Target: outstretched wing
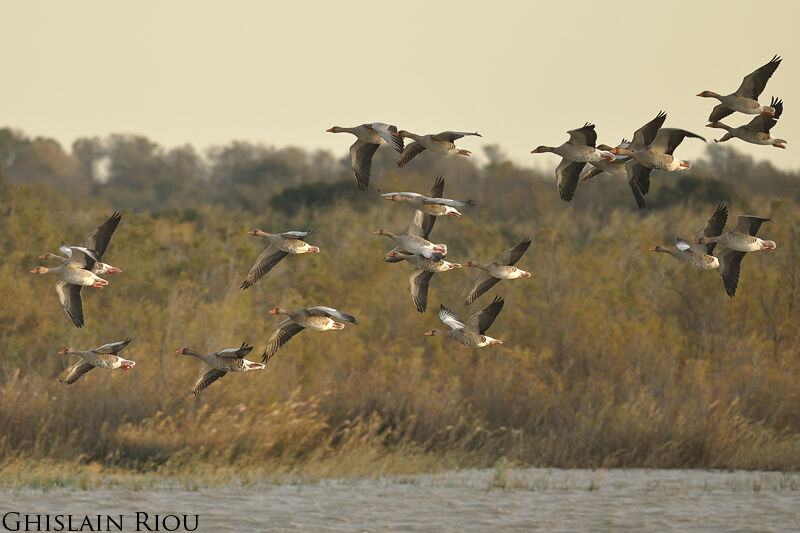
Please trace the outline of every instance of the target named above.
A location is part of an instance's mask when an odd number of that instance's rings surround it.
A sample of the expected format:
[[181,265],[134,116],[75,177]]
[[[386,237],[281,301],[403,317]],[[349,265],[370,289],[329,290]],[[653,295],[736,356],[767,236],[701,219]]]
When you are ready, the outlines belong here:
[[573,162],[563,158],[560,163],[556,168],[555,173],[557,181],[557,187],[562,201],[571,201],[573,197],[578,184],[580,180],[580,174],[586,164],[585,162]]
[[463,320],[455,313],[449,309],[443,304],[440,304],[440,308],[439,317],[442,322],[454,330],[459,329],[465,327]]
[[435,272],[430,272],[417,269],[413,271],[409,277],[409,281],[411,296],[416,309],[419,312],[424,312],[427,307],[428,293],[429,283]]
[[737,232],[750,235],[755,236],[763,222],[768,222],[773,219],[749,215],[739,215],[737,224],[733,229]]
[[661,128],[658,132],[655,138],[648,148],[652,151],[672,155],[674,151],[685,138],[697,138],[705,141],[707,140],[703,137],[683,129],[673,128]]
[[[728,213],[726,204],[722,203],[717,206],[715,211],[712,216],[708,219],[705,225],[696,232],[696,237],[716,237],[721,235],[727,221]],[[709,243],[704,245],[700,245],[700,253],[711,255],[717,243]]]
[[128,338],[124,340],[119,342],[105,344],[92,350],[97,353],[111,354],[116,355],[130,343],[134,339]]
[[732,114],[734,111],[728,107],[721,103],[715,106],[710,114],[708,119],[710,122],[714,122],[719,121],[728,116]]
[[81,359],[73,365],[69,370],[67,375],[64,379],[58,380],[66,385],[70,385],[72,384],[85,374],[95,368],[95,366],[85,360]]
[[763,91],[768,81],[781,63],[781,58],[776,54],[769,62],[744,77],[742,83],[735,93],[736,95],[757,100],[760,95]]
[[56,290],[61,304],[65,311],[71,319],[76,327],[81,328],[84,324],[84,319],[82,309],[82,303],[80,293],[82,286],[72,284],[59,280],[55,285]]
[[444,178],[442,176],[438,176],[435,181],[430,191],[428,196],[431,198],[441,198],[443,194],[445,182]]
[[470,318],[466,326],[465,330],[475,333],[484,334],[492,324],[503,307],[505,301],[500,297],[496,296],[490,305],[474,314]]
[[[68,248],[70,251],[68,263],[79,268],[87,270],[91,270],[100,259],[98,255],[92,250],[82,247],[73,246]],[[62,250],[63,243],[60,247]]]
[[367,125],[381,136],[388,145],[401,154],[404,147],[404,140],[402,137],[392,134],[398,131],[396,126],[383,123],[371,123]]
[[502,254],[498,258],[495,262],[500,265],[514,265],[525,254],[531,243],[531,239],[525,236],[522,241],[514,247],[507,250]]
[[358,325],[355,317],[349,314],[340,311],[336,309],[324,306],[317,306],[306,309],[311,316],[315,315],[319,316],[322,315],[327,316],[330,318],[336,319]]
[[435,224],[437,217],[433,215],[428,215],[419,210],[415,210],[410,224],[406,231],[406,234],[411,235],[415,235],[423,238],[427,240]]
[[217,356],[223,358],[240,359],[246,356],[253,348],[253,346],[250,346],[243,342],[240,348],[231,348],[219,351],[214,354]]
[[726,292],[730,297],[734,297],[739,282],[740,266],[741,261],[745,254],[745,252],[736,251],[726,247],[721,250],[718,256],[720,267],[720,273],[722,277]]
[[463,137],[468,136],[477,136],[482,137],[479,133],[475,132],[467,132],[445,131],[432,136],[433,140],[452,142]]
[[631,141],[630,148],[633,150],[643,149],[653,142],[659,130],[662,126],[666,119],[667,115],[664,111],[660,111],[655,118],[650,121],[635,131]]
[[570,136],[568,143],[575,145],[585,145],[594,147],[596,143],[597,137],[595,130],[595,125],[587,122],[583,127],[574,129],[567,132]]
[[410,161],[425,150],[425,147],[418,142],[414,141],[405,147],[397,163],[397,166],[402,168]]
[[250,287],[266,274],[279,262],[290,253],[280,250],[276,250],[271,252],[269,247],[260,254],[255,263],[251,268],[247,275],[245,280],[240,284],[240,289],[245,290]]
[[481,277],[479,277],[472,289],[466,298],[465,303],[469,305],[497,284],[501,279],[496,278],[485,272]]
[[379,146],[378,144],[368,143],[358,139],[350,148],[351,162],[352,168],[359,190],[364,191],[368,188],[369,180],[371,172],[372,157],[377,150]]
[[198,394],[212,383],[225,375],[227,372],[223,370],[217,369],[206,364],[198,375],[190,392],[195,395]]
[[306,231],[289,231],[281,233],[281,237],[289,239],[301,240],[314,233],[311,229]]
[[115,211],[108,220],[101,224],[86,236],[85,243],[86,248],[93,250],[97,253],[98,261],[100,260],[106,251],[111,239],[121,220],[121,214]]
[[279,324],[268,340],[264,353],[262,355],[262,362],[266,363],[278,350],[281,347],[293,337],[305,328],[298,324],[291,319],[286,319]]

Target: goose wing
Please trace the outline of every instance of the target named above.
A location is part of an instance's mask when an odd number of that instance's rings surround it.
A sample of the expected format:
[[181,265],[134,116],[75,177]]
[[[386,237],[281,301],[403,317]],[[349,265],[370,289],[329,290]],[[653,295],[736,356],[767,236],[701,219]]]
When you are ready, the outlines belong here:
[[697,138],[705,141],[707,140],[703,137],[683,129],[673,128],[661,128],[653,141],[649,146],[650,150],[658,153],[662,153],[672,155],[675,150],[685,138]]
[[300,332],[305,328],[290,318],[278,324],[275,331],[271,335],[267,342],[267,345],[262,356],[262,362],[265,363],[287,342],[294,336]]
[[[637,196],[637,192],[642,195],[646,195],[649,191],[650,183],[650,177],[651,169],[640,164],[634,160],[629,160],[625,165],[626,173],[633,191],[634,188],[631,182],[635,182],[639,190],[634,190],[634,196]],[[639,204],[637,197],[637,204],[641,208],[646,206]],[[644,203],[643,197],[641,197],[642,203]]]
[[428,196],[431,198],[441,198],[443,194],[445,182],[443,176],[438,176],[435,181],[430,191]]
[[392,134],[398,131],[396,126],[383,123],[371,123],[366,125],[379,134],[386,142],[390,146],[399,153],[402,153],[404,148],[404,139],[399,136]]
[[76,327],[83,327],[84,321],[80,293],[82,286],[72,284],[59,280],[55,285],[56,290],[61,304],[65,311],[71,319]]
[[260,254],[255,263],[251,268],[247,275],[245,280],[240,284],[240,289],[244,290],[250,287],[266,274],[280,261],[290,253],[281,250],[277,250],[270,252],[271,248],[268,248]]
[[372,157],[380,145],[366,142],[359,139],[350,147],[351,163],[352,168],[359,190],[363,191],[367,190],[371,171]]
[[313,316],[327,316],[330,318],[339,320],[358,325],[355,317],[349,314],[340,311],[336,309],[324,306],[317,306],[306,309],[308,313]]
[[739,282],[740,266],[741,261],[746,253],[738,251],[725,247],[719,252],[718,257],[720,268],[720,273],[722,277],[726,292],[730,297],[734,297]]
[[487,273],[483,273],[478,279],[470,292],[466,298],[465,303],[469,305],[497,284],[501,279],[496,278]]
[[419,210],[415,210],[410,224],[406,231],[406,234],[418,236],[427,240],[435,224],[437,217],[432,215],[428,215]]
[[281,233],[281,237],[287,239],[302,240],[312,234],[314,233],[311,229],[306,231],[290,231]]
[[58,380],[67,386],[72,384],[85,374],[96,367],[86,360],[81,359],[73,365],[69,370],[67,376],[63,379]]
[[134,339],[128,338],[124,340],[119,342],[105,344],[92,350],[97,353],[111,354],[115,355],[127,346]]
[[596,143],[597,137],[595,130],[595,125],[587,122],[583,127],[574,129],[567,131],[570,136],[568,143],[575,145],[585,145],[594,147]]
[[477,312],[471,316],[466,326],[465,330],[475,333],[484,334],[492,324],[503,307],[505,301],[500,297],[496,296],[492,302],[485,308]]
[[782,113],[783,109],[783,101],[774,97],[771,100],[770,106],[775,110],[774,116],[770,116],[763,114],[756,115],[745,127],[751,131],[768,133],[772,127],[776,124],[778,119]]
[[70,251],[68,263],[79,268],[87,270],[91,270],[100,259],[98,255],[92,250],[82,247],[73,246],[68,248]]
[[556,168],[555,173],[557,181],[557,187],[562,201],[571,201],[573,197],[579,181],[580,181],[580,174],[586,164],[585,162],[573,162],[563,158],[560,163]]
[[763,91],[768,81],[781,63],[781,58],[776,54],[769,62],[744,77],[742,83],[735,93],[736,95],[757,100],[760,95]]
[[253,348],[253,346],[250,346],[243,342],[240,348],[231,348],[219,351],[214,354],[217,356],[223,358],[236,359],[240,359],[246,356]]
[[479,133],[475,132],[467,132],[445,131],[432,136],[433,139],[439,141],[453,142],[456,140],[466,136],[477,136],[482,137]]
[[425,311],[427,307],[428,291],[430,281],[434,274],[434,272],[430,272],[417,269],[413,271],[409,277],[410,290],[412,299],[417,311],[421,313]]
[[463,320],[455,313],[449,309],[443,304],[440,304],[440,308],[439,317],[442,322],[454,330],[460,329],[465,327]]
[[665,121],[667,116],[666,112],[660,111],[655,118],[650,121],[635,131],[630,146],[631,149],[636,150],[644,148],[651,144]]
[[715,106],[710,114],[708,119],[710,122],[714,122],[719,121],[728,116],[732,114],[734,111],[728,107],[721,103]]
[[737,225],[732,229],[737,232],[754,236],[756,235],[762,223],[771,221],[771,218],[766,218],[750,215],[739,215]]
[[424,151],[425,147],[418,142],[414,141],[405,147],[397,163],[397,166],[402,168],[415,157]]
[[106,251],[111,239],[121,220],[121,214],[115,211],[106,221],[97,227],[85,237],[85,244],[86,248],[93,250],[98,254],[98,262]]
[[[707,221],[705,225],[696,232],[696,237],[716,237],[721,235],[727,221],[728,213],[726,204],[722,203],[717,206],[715,211]],[[700,248],[696,250],[704,254],[711,255],[717,243],[709,243],[704,245],[692,245]]]
[[509,249],[499,256],[495,262],[500,265],[514,265],[525,254],[531,243],[531,239],[525,236],[520,243]]
[[227,372],[210,366],[206,364],[198,375],[190,392],[195,395],[198,394],[212,383],[225,375]]

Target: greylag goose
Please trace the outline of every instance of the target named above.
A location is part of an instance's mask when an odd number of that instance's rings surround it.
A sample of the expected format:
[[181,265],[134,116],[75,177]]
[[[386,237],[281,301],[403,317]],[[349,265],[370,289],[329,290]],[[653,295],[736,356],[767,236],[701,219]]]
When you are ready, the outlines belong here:
[[459,316],[442,304],[440,308],[439,317],[451,330],[442,331],[434,329],[424,333],[430,336],[440,335],[449,337],[467,346],[476,347],[483,347],[489,345],[503,344],[500,340],[484,335],[504,306],[504,299],[496,297],[490,305],[472,315],[466,323]]
[[[97,259],[92,268],[92,272],[100,276],[107,274],[116,274],[122,271],[118,268],[100,261],[107,249],[113,234],[117,228],[121,220],[121,214],[115,211],[107,220],[94,229],[85,237],[84,242],[85,248],[93,251],[94,255]],[[63,257],[56,254],[48,253],[39,256],[39,259],[54,260],[66,264],[71,256],[71,248],[62,242],[58,249],[67,256]]]
[[261,362],[266,363],[280,348],[294,336],[306,328],[319,331],[344,329],[345,325],[335,320],[358,325],[355,317],[332,308],[323,306],[309,307],[290,312],[282,308],[273,308],[268,313],[287,315],[289,318],[279,323],[269,338]]
[[250,287],[266,274],[279,262],[285,257],[290,254],[318,253],[320,248],[308,245],[303,239],[312,234],[312,231],[290,231],[278,234],[271,234],[258,229],[247,232],[252,235],[266,238],[269,243],[267,247],[258,257],[248,273],[245,280],[240,284],[240,289],[245,290]]
[[432,229],[435,223],[436,217],[424,214],[419,210],[415,210],[411,223],[405,233],[398,235],[382,229],[373,232],[374,234],[386,236],[392,239],[397,246],[391,252],[402,251],[411,254],[418,254],[428,259],[435,261],[441,260],[447,253],[447,248],[446,244],[435,244],[427,240]]
[[409,277],[409,282],[411,297],[417,311],[421,313],[425,311],[427,307],[428,291],[429,284],[431,279],[435,273],[448,271],[462,266],[457,263],[453,263],[443,260],[435,262],[420,255],[412,254],[408,254],[401,252],[391,252],[387,254],[388,262],[397,262],[390,259],[406,260],[416,268],[411,273]]
[[776,54],[769,62],[744,77],[740,86],[734,93],[724,96],[712,91],[703,91],[696,96],[715,98],[721,103],[714,107],[709,117],[708,122],[718,121],[736,111],[747,114],[762,114],[773,115],[775,111],[774,107],[760,105],[758,99],[770,78],[781,63],[781,58]]
[[106,344],[96,348],[83,351],[74,350],[70,348],[61,349],[58,353],[61,355],[78,355],[81,359],[73,365],[69,370],[66,378],[58,380],[66,385],[70,385],[76,381],[82,376],[96,367],[112,369],[120,368],[125,371],[129,371],[136,363],[118,356],[117,354],[125,348],[134,339],[128,338],[123,341]]
[[521,259],[531,244],[530,238],[525,237],[521,242],[512,248],[507,250],[493,262],[485,265],[472,261],[465,262],[463,266],[479,268],[486,272],[476,281],[474,286],[468,295],[465,303],[468,305],[474,301],[490,289],[502,279],[508,279],[527,278],[531,276],[531,273],[513,266],[517,262]]
[[393,134],[397,132],[396,126],[383,123],[368,123],[353,127],[343,127],[335,126],[325,131],[333,133],[349,133],[357,136],[357,141],[350,147],[351,165],[359,190],[366,191],[369,183],[373,155],[381,144],[387,143],[398,152],[402,153],[404,144],[402,138]]
[[197,395],[212,383],[229,372],[260,370],[264,369],[266,365],[243,359],[254,347],[242,342],[241,347],[225,349],[209,354],[202,354],[190,347],[185,347],[176,351],[177,354],[190,355],[202,360],[205,364],[198,375],[190,393]]
[[[705,138],[683,129],[659,127],[666,118],[666,113],[660,112],[657,117],[635,132],[634,137],[629,147],[618,146],[610,151],[614,154],[626,155],[632,158],[625,163],[629,180],[635,180],[643,196],[649,192],[650,182],[650,174],[652,170],[674,171],[685,170],[691,167],[691,163],[680,160],[672,155],[675,150],[685,138],[697,138],[705,142]],[[643,202],[639,203],[639,198],[634,190],[640,208],[647,207]]]
[[29,272],[33,274],[55,274],[58,278],[55,286],[61,305],[76,327],[83,327],[84,321],[80,291],[83,286],[90,286],[101,289],[109,283],[91,271],[97,259],[93,251],[79,247],[71,247],[72,254],[67,262],[56,268],[50,268],[39,266]]
[[[629,156],[615,155],[613,160],[609,161],[605,160],[591,163],[594,167],[579,180],[582,182],[591,179],[603,173],[607,173],[627,180],[634,196],[635,201],[640,208],[646,207],[646,202],[636,179],[628,179],[626,164],[631,158]],[[617,147],[628,148],[633,144],[625,139],[622,139],[621,143]],[[597,149],[610,152],[614,148],[604,144],[600,144]]]
[[555,170],[558,190],[562,201],[571,201],[580,180],[580,174],[586,163],[604,160],[610,162],[615,158],[610,153],[602,151],[595,147],[597,136],[594,125],[587,122],[583,127],[567,131],[570,137],[568,141],[557,147],[539,146],[530,153],[541,153],[550,152],[561,156],[562,160]]
[[394,201],[407,204],[422,212],[427,215],[436,216],[452,215],[458,217],[462,214],[455,208],[474,205],[471,200],[465,201],[458,201],[440,197],[443,193],[445,181],[443,177],[438,176],[428,196],[412,192],[401,192],[381,193],[380,196],[387,200]]
[[769,116],[764,114],[760,114],[753,118],[748,124],[739,127],[733,128],[721,122],[717,121],[707,124],[707,127],[726,129],[727,133],[715,142],[725,142],[733,138],[738,138],[749,143],[763,145],[771,145],[785,150],[787,141],[781,139],[773,138],[768,131],[777,123],[777,119],[781,116],[783,108],[782,100],[774,98],[771,101],[771,107],[776,110],[773,116]]
[[397,167],[403,167],[410,161],[426,149],[438,154],[447,156],[456,154],[467,156],[471,155],[470,151],[457,147],[453,142],[465,136],[474,136],[483,137],[478,133],[447,131],[436,134],[418,135],[402,129],[400,132],[392,134],[402,139],[410,138],[414,141],[405,147],[397,163]]

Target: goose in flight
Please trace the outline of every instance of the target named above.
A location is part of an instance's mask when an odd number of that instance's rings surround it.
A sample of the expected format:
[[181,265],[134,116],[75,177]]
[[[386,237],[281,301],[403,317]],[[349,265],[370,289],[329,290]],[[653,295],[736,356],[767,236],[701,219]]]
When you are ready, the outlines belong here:
[[405,147],[396,165],[402,168],[415,157],[427,149],[435,153],[446,156],[455,154],[469,157],[472,152],[455,146],[455,141],[466,136],[475,136],[482,137],[478,132],[465,132],[447,131],[436,134],[420,135],[409,132],[405,130],[392,134],[402,139],[410,138],[414,141]]
[[307,328],[317,331],[335,330],[344,329],[345,325],[340,322],[345,322],[358,325],[355,317],[332,308],[323,306],[308,307],[291,312],[279,307],[271,309],[268,313],[287,315],[287,319],[279,323],[267,342],[267,346],[262,356],[262,362],[266,363],[279,349],[295,335]]
[[396,126],[378,122],[364,124],[353,127],[345,127],[335,126],[325,131],[333,133],[349,133],[355,135],[358,140],[350,147],[351,165],[359,190],[366,191],[368,187],[371,171],[372,157],[381,144],[387,143],[400,154],[403,150],[403,138],[392,134],[397,132]]
[[312,230],[304,231],[290,231],[278,234],[270,234],[259,229],[255,229],[248,232],[248,234],[266,238],[269,244],[265,250],[260,254],[248,273],[245,280],[240,284],[240,289],[245,290],[250,287],[265,275],[285,257],[290,254],[318,253],[320,248],[308,245],[303,239],[312,234]]
[[484,334],[493,323],[499,313],[503,308],[504,300],[496,296],[492,303],[485,308],[475,313],[466,322],[444,305],[440,305],[439,317],[451,330],[441,330],[433,329],[424,334],[431,336],[441,335],[449,337],[467,346],[474,347],[481,347],[503,343],[499,340]]
[[193,356],[203,361],[205,364],[198,375],[190,392],[194,395],[198,394],[216,380],[224,376],[229,372],[237,372],[264,369],[266,365],[244,359],[244,357],[254,348],[243,342],[241,347],[225,349],[209,354],[202,354],[193,348],[185,347],[176,351],[175,353]]
[[85,374],[97,367],[111,369],[116,369],[120,368],[124,371],[130,371],[136,363],[118,356],[118,353],[124,349],[133,339],[128,338],[122,341],[106,344],[96,348],[82,351],[66,348],[59,351],[59,355],[77,355],[80,359],[70,368],[66,377],[58,381],[68,386],[72,384]]
[[735,92],[724,96],[712,91],[703,91],[696,96],[718,99],[720,103],[712,111],[708,119],[709,123],[718,121],[737,111],[746,114],[758,114],[762,113],[770,116],[774,115],[776,110],[771,106],[763,106],[759,104],[758,100],[768,81],[781,63],[781,58],[776,54],[769,62],[744,77],[740,86]]

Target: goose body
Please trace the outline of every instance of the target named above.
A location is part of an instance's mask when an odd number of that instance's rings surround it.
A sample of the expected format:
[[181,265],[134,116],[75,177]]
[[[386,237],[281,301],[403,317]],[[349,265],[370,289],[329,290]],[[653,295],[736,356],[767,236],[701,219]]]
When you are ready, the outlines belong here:
[[320,248],[307,244],[303,239],[312,234],[312,231],[290,231],[278,234],[271,234],[258,229],[247,232],[251,235],[266,238],[269,243],[267,247],[258,257],[248,273],[245,280],[240,284],[240,289],[244,290],[250,287],[266,274],[285,257],[290,254],[318,253]]
[[443,198],[442,197],[444,186],[444,177],[438,176],[428,196],[412,192],[401,192],[381,193],[381,197],[387,200],[403,203],[412,207],[422,212],[423,214],[433,216],[440,216],[451,215],[460,217],[461,213],[455,208],[473,205],[471,201],[459,201]]
[[325,131],[333,133],[349,133],[355,135],[358,140],[350,147],[351,165],[359,190],[363,191],[367,190],[371,172],[372,157],[381,144],[388,144],[399,153],[403,152],[404,145],[402,137],[394,135],[397,131],[396,126],[383,123],[368,123],[353,127],[343,127],[335,126]]
[[398,167],[403,167],[416,156],[426,150],[445,156],[456,155],[470,156],[471,152],[455,145],[455,141],[466,136],[482,136],[478,133],[447,131],[436,134],[420,135],[404,130],[393,134],[401,139],[410,138],[414,141],[404,148],[397,164]]
[[717,235],[709,235],[698,238],[694,244],[703,244],[718,243],[737,252],[749,252],[765,250],[773,250],[777,247],[775,241],[760,239],[756,234],[762,223],[771,221],[772,219],[750,215],[740,215],[736,226],[723,234],[720,227]]
[[190,392],[197,395],[212,383],[229,372],[238,372],[264,369],[266,365],[243,359],[254,347],[242,342],[241,347],[221,350],[210,354],[203,354],[192,348],[185,347],[176,351],[175,353],[193,356],[203,361],[205,365],[200,371]]
[[423,312],[427,309],[428,290],[429,284],[432,278],[435,273],[444,272],[462,267],[457,263],[453,263],[443,260],[436,262],[420,255],[408,254],[401,252],[390,252],[387,256],[388,262],[397,262],[392,259],[409,261],[415,268],[411,273],[409,277],[409,284],[412,300],[418,312]]
[[775,111],[773,116],[761,114],[753,118],[748,124],[733,128],[721,122],[717,121],[707,124],[707,127],[726,129],[727,133],[714,142],[725,142],[734,138],[738,138],[748,143],[760,145],[771,145],[775,147],[785,149],[787,141],[782,139],[775,138],[769,133],[771,128],[777,123],[777,119],[781,116],[783,108],[783,102],[779,99],[772,98],[771,106]]
[[703,91],[696,96],[718,99],[720,103],[712,111],[708,120],[712,122],[718,121],[734,112],[739,112],[747,114],[764,114],[771,116],[775,114],[775,109],[770,106],[763,106],[757,101],[768,81],[781,63],[781,58],[775,55],[769,62],[744,77],[740,86],[735,92],[724,96],[712,91]]
[[80,293],[83,286],[90,286],[101,289],[109,283],[91,271],[94,266],[96,255],[90,250],[78,247],[72,247],[72,256],[66,262],[55,268],[48,268],[40,265],[29,272],[33,274],[55,274],[58,278],[55,287],[61,305],[76,327],[83,327],[84,323],[82,304]]
[[490,305],[474,314],[466,322],[444,305],[440,305],[439,317],[451,330],[438,330],[434,329],[426,332],[426,335],[433,336],[439,335],[449,337],[464,345],[472,347],[482,347],[491,345],[502,344],[502,342],[485,334],[494,321],[504,305],[504,299],[496,297]]
[[121,369],[128,372],[136,363],[133,361],[125,359],[116,355],[130,343],[133,339],[129,338],[122,341],[103,345],[97,348],[81,351],[65,348],[58,352],[61,355],[78,355],[81,359],[73,365],[69,370],[66,378],[59,380],[62,383],[69,385],[73,383],[86,373],[97,367],[109,369]]
[[270,314],[281,314],[290,317],[279,323],[267,342],[267,346],[262,356],[262,362],[266,363],[279,349],[295,335],[307,328],[317,331],[322,331],[344,329],[345,325],[341,321],[357,325],[356,317],[332,308],[323,306],[314,306],[316,307],[304,308],[291,312],[281,308],[274,308],[269,311]]
[[475,283],[467,297],[465,303],[470,304],[490,289],[501,280],[506,279],[517,279],[530,277],[531,273],[518,268],[514,266],[521,258],[525,253],[531,244],[531,240],[526,236],[521,242],[514,247],[507,250],[494,261],[486,265],[472,261],[465,262],[463,266],[479,268],[485,272]]
[[374,234],[386,236],[392,239],[397,246],[391,252],[402,251],[411,254],[418,254],[435,261],[441,260],[447,253],[447,245],[442,243],[436,244],[427,240],[435,224],[437,216],[427,215],[419,210],[415,210],[411,221],[405,233],[398,235],[382,229],[373,232]]
[[567,131],[570,136],[568,140],[559,147],[539,146],[530,153],[544,153],[549,152],[561,156],[562,160],[555,170],[558,190],[562,201],[571,201],[580,180],[580,174],[586,163],[596,163],[604,160],[610,162],[615,158],[611,153],[601,150],[595,147],[597,136],[593,124],[586,123],[583,127]]

